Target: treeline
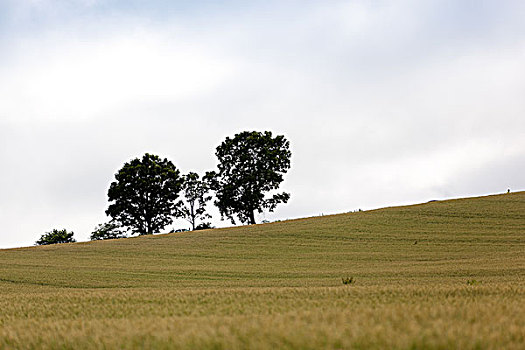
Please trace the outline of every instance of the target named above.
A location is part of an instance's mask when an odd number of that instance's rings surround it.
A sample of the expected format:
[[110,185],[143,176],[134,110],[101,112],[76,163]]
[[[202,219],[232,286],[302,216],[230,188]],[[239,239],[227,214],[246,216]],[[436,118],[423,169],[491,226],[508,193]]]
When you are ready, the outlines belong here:
[[[115,175],[115,181],[111,183],[108,193],[109,206],[106,211],[110,221],[98,225],[91,235],[91,240],[112,239],[126,237],[128,233],[142,235],[158,233],[173,222],[174,218],[183,218],[189,222],[193,230],[212,228],[211,223],[206,221],[212,217],[207,210],[208,203],[215,197],[214,204],[219,210],[222,220],[227,219],[235,224],[237,220],[246,224],[256,224],[255,213],[265,210],[272,212],[279,203],[287,203],[290,197],[289,193],[283,192],[268,196],[269,191],[277,190],[290,166],[291,153],[288,140],[282,135],[273,136],[271,132],[246,131],[237,134],[232,138],[228,137],[215,149],[218,165],[216,170],[207,172],[201,176],[193,171],[183,175],[170,160],[147,153],[126,163]],[[55,229],[41,236],[35,244],[40,245],[59,243],[74,242],[73,232]]]

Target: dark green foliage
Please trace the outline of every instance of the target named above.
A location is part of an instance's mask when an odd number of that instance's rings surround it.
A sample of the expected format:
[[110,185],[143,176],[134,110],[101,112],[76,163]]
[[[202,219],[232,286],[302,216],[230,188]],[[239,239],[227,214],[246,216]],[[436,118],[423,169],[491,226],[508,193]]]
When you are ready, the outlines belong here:
[[209,222],[203,222],[194,228],[195,231],[200,230],[211,229],[216,228]]
[[98,225],[92,233],[89,239],[93,241],[96,240],[100,240],[113,239],[124,238],[126,237],[125,233],[119,225],[113,221],[109,221],[109,222]]
[[35,245],[45,245],[61,243],[71,243],[77,241],[73,237],[74,232],[69,232],[65,229],[60,230],[55,229],[42,235],[40,239],[36,241]]
[[212,197],[208,195],[210,189],[209,184],[205,181],[200,179],[198,174],[191,172],[184,176],[183,190],[184,200],[179,202],[179,216],[187,220],[192,226],[193,230],[195,230],[197,220],[204,220],[212,217],[206,211],[206,203],[211,200]]
[[140,235],[157,233],[165,227],[173,222],[173,218],[177,213],[177,198],[183,182],[179,171],[172,162],[166,159],[161,160],[158,156],[146,153],[141,159],[137,158],[125,164],[115,176],[116,181],[111,184],[108,193],[108,198],[111,203],[105,213],[114,219],[114,221],[122,226],[129,227],[132,232]]
[[218,172],[210,172],[206,175],[216,193],[217,200],[214,202],[219,209],[222,217],[226,217],[235,224],[234,215],[243,223],[255,224],[255,211],[261,212],[265,209],[273,211],[279,203],[286,203],[291,196],[286,192],[275,194],[269,198],[264,198],[267,193],[278,188],[290,166],[291,153],[289,149],[289,143],[282,134],[273,138],[271,132],[267,131],[263,133],[254,131],[250,132],[246,131],[235,135],[234,139],[228,137],[216,150],[216,155],[219,161]]

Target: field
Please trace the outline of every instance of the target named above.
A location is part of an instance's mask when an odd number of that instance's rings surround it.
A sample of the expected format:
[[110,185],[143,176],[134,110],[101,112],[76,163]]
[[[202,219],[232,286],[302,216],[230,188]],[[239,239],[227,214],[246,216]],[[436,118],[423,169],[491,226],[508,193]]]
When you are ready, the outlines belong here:
[[[525,349],[525,192],[509,194],[446,201],[250,226],[95,242],[0,250],[0,349],[20,348],[27,349],[143,348],[282,349]],[[353,277],[353,283],[344,285],[341,278]]]

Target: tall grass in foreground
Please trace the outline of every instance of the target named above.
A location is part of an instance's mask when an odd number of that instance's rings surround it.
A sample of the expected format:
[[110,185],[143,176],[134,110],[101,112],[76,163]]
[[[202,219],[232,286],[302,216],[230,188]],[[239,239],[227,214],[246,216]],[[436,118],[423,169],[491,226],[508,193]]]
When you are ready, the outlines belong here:
[[[96,242],[6,250],[0,250],[0,348],[51,349],[123,348],[304,349],[335,348],[454,349],[525,349],[525,192],[513,194],[447,201],[254,226]],[[349,276],[355,277],[353,283],[345,285],[340,281]]]

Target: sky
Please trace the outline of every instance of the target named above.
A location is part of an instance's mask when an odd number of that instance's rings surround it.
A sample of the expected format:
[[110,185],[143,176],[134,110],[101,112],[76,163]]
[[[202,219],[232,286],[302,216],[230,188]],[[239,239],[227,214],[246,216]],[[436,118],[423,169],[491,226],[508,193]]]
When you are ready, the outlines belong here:
[[[525,2],[518,0],[426,0],[221,1],[55,0],[0,0],[0,248],[31,246],[43,234],[57,227],[74,231],[77,240],[86,241],[96,225],[106,221],[107,189],[122,164],[147,152],[168,158],[184,173],[195,171],[201,174],[216,167],[215,149],[226,137],[245,130],[269,131],[286,137],[291,143],[292,165],[281,187],[292,194],[289,203],[258,216],[258,220],[283,220],[445,199],[525,190]],[[229,226],[210,205],[214,226]],[[165,230],[189,227],[184,221],[177,220]]]

